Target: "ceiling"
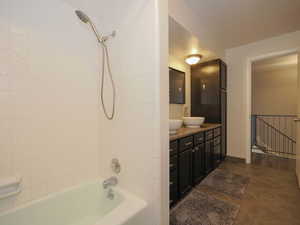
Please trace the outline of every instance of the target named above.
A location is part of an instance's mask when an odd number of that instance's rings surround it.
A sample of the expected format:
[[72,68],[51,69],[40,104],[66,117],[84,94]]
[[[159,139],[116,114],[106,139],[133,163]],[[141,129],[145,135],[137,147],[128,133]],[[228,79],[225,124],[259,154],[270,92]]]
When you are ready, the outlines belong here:
[[170,0],[169,5],[170,15],[186,27],[202,41],[206,43],[216,45],[223,50],[254,42],[293,31],[300,30],[300,0]]
[[253,71],[256,72],[262,72],[276,70],[284,69],[293,67],[297,67],[298,59],[298,55],[296,54],[288,54],[290,55],[286,55],[269,58],[257,61],[252,64]]
[[200,47],[200,44],[198,38],[196,37],[173,19],[173,18],[169,17],[169,54],[181,60],[184,60],[188,55],[197,53],[202,55],[204,57],[200,60],[202,61],[206,61],[216,57],[216,55],[212,52],[206,49]]

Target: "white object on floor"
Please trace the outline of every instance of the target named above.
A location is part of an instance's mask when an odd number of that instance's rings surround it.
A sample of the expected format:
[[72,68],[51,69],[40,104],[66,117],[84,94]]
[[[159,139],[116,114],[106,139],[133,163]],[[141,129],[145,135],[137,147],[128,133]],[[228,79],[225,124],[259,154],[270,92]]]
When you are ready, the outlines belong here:
[[186,127],[191,128],[198,128],[204,123],[205,119],[205,117],[183,117],[183,122]]
[[171,120],[170,118],[169,123],[169,134],[176,134],[178,130],[178,129],[182,127],[183,121],[181,120]]
[[22,189],[21,188],[21,184],[22,178],[18,176],[16,177],[10,177],[5,179],[1,179],[0,182],[0,200],[3,199],[8,198],[12,196],[16,195],[20,193]]
[[252,148],[252,152],[262,154],[266,154],[261,150],[256,148]]

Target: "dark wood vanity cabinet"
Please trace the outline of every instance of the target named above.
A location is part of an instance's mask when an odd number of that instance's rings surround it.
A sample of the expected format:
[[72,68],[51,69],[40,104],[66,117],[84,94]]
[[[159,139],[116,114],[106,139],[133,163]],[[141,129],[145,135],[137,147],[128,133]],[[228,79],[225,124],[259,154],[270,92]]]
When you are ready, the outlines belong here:
[[221,143],[221,160],[223,160],[226,158],[227,152],[227,130],[226,132],[227,126],[227,94],[226,90],[222,89],[221,92],[221,118],[222,128],[221,136],[222,134]]
[[171,206],[177,202],[179,196],[178,189],[178,143],[175,139],[175,141],[170,142],[169,152],[170,156],[169,162],[170,178],[170,184],[169,182],[170,190],[170,206]]
[[179,200],[185,196],[192,188],[198,184],[212,171],[221,163],[221,154],[220,149],[222,137],[222,131],[221,126],[213,129],[205,131],[189,136],[178,139],[170,142],[170,208]]
[[188,149],[179,154],[179,189],[180,195],[181,197],[185,195],[192,187],[192,149]]
[[171,206],[175,203],[177,202],[178,198],[178,177],[176,169],[175,171],[171,171],[170,174],[170,185],[169,183],[170,189],[170,206]]
[[208,140],[205,144],[205,172],[206,174],[210,173],[213,169],[213,140]]
[[199,183],[205,176],[205,144],[203,143],[194,147],[193,154],[192,170],[193,174],[193,185],[195,185]]
[[213,150],[213,156],[214,168],[215,168],[221,163],[222,155],[221,149],[222,135],[221,135],[223,131],[222,132],[222,127],[214,130],[214,137]]
[[205,117],[205,123],[218,123],[222,124],[222,140],[220,148],[221,154],[221,159],[225,159],[227,151],[226,148],[226,131],[227,123],[226,119],[227,115],[227,67],[225,63],[220,59],[210,61],[206,62],[192,66],[191,71],[191,116],[196,117],[201,116]]

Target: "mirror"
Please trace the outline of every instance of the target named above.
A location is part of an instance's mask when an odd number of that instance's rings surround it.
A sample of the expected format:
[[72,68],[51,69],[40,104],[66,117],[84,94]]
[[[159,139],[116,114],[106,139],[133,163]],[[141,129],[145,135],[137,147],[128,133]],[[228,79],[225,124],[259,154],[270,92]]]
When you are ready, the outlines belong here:
[[169,100],[170,104],[185,104],[185,73],[181,71],[177,70],[173,68],[169,68],[169,95],[170,99]]

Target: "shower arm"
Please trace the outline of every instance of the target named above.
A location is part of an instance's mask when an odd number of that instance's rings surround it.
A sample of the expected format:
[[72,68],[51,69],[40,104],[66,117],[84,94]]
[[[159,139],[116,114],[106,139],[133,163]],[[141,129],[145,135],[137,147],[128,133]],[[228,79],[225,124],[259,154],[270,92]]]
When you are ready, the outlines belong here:
[[95,34],[99,43],[103,43],[103,41],[104,41],[102,36],[100,36],[96,28],[92,22],[90,21],[88,22]]
[[113,31],[110,35],[104,36],[100,36],[94,24],[90,21],[88,22],[95,34],[99,43],[103,44],[105,42],[111,37],[115,37],[116,33],[116,31]]

